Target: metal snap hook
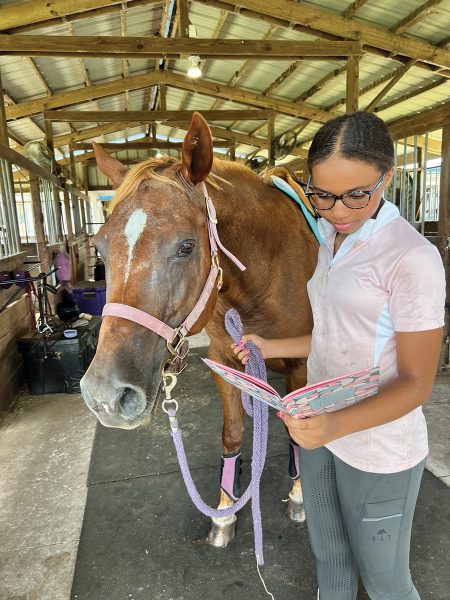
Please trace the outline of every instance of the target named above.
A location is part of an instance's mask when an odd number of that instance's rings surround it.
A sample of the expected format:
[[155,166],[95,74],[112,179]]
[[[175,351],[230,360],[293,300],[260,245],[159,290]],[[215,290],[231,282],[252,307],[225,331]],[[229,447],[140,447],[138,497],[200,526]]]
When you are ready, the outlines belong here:
[[[163,379],[163,384],[166,400],[172,400],[171,393],[172,389],[173,390],[177,383],[177,377],[175,374],[171,373],[167,373],[163,371],[162,375]],[[168,377],[170,380],[169,385],[167,382]]]

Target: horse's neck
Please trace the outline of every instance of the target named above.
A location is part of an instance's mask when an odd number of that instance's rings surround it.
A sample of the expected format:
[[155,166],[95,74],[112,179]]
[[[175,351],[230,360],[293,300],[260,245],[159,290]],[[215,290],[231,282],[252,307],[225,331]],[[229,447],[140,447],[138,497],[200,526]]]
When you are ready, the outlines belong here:
[[228,242],[231,250],[243,247],[248,251],[249,246],[257,248],[261,257],[271,253],[272,246],[279,246],[282,241],[290,244],[289,240],[297,240],[309,234],[309,229],[300,211],[288,197],[277,189],[258,181],[259,185],[253,188],[236,184],[232,190],[228,190],[223,194],[219,194],[215,200],[219,222],[218,226],[221,237]]
[[305,272],[309,279],[315,264],[317,252],[317,244],[301,212],[291,200],[280,191],[264,183],[259,178],[255,181],[236,183],[231,190],[224,189],[222,194],[217,195],[216,205],[219,223],[218,228],[222,243],[247,266],[247,273],[241,274],[238,269],[224,256],[220,265],[224,268],[225,281],[232,279],[233,284],[229,292],[241,295],[245,285],[245,294],[256,296],[264,286],[275,279],[282,281],[288,281],[290,277],[302,277]]

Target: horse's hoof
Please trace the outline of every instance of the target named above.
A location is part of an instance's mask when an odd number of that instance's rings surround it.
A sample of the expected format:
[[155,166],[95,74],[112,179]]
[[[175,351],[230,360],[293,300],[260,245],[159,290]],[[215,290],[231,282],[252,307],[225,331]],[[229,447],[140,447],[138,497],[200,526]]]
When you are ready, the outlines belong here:
[[207,538],[207,542],[214,547],[226,547],[228,543],[234,539],[236,518],[234,515],[230,517],[216,519],[212,519],[212,526]]
[[304,506],[303,502],[295,502],[290,498],[288,502],[287,509],[287,514],[290,520],[296,522],[301,523],[305,522],[306,518],[305,513]]

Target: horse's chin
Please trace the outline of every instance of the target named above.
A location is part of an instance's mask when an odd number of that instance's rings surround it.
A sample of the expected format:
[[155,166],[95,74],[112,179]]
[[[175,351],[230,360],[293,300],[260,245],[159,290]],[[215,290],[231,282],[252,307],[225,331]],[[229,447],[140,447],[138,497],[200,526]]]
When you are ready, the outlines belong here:
[[146,412],[136,417],[129,419],[124,418],[122,415],[109,414],[104,412],[99,412],[93,411],[100,423],[104,426],[110,428],[116,428],[120,429],[129,430],[135,429],[147,423],[149,423],[151,418],[149,413]]
[[116,428],[130,430],[149,424],[157,404],[158,390],[149,398],[142,389],[141,393],[136,393],[136,389],[127,388],[116,395],[116,401],[112,403],[105,401],[101,401],[97,398],[94,402],[82,380],[82,388],[83,398],[87,406],[95,415],[102,425],[109,428]]

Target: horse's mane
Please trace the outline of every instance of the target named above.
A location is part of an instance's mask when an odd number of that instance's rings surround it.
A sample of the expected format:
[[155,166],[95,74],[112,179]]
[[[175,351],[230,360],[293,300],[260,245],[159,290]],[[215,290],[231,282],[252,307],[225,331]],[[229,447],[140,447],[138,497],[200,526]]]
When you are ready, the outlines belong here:
[[[114,198],[109,207],[108,212],[111,213],[118,204],[125,198],[134,194],[142,183],[150,179],[154,179],[175,187],[183,191],[193,191],[189,187],[189,183],[182,178],[175,178],[160,172],[170,166],[181,167],[181,160],[171,157],[161,157],[163,158],[150,157],[132,168],[126,175],[120,186],[117,189]],[[233,172],[240,171],[241,176],[249,176],[249,174],[260,180],[260,178],[247,167],[236,162],[214,158],[213,164],[213,168],[207,179],[208,183],[217,189],[221,188],[222,184],[232,185],[228,178]],[[173,175],[178,169],[173,169],[170,174]]]

